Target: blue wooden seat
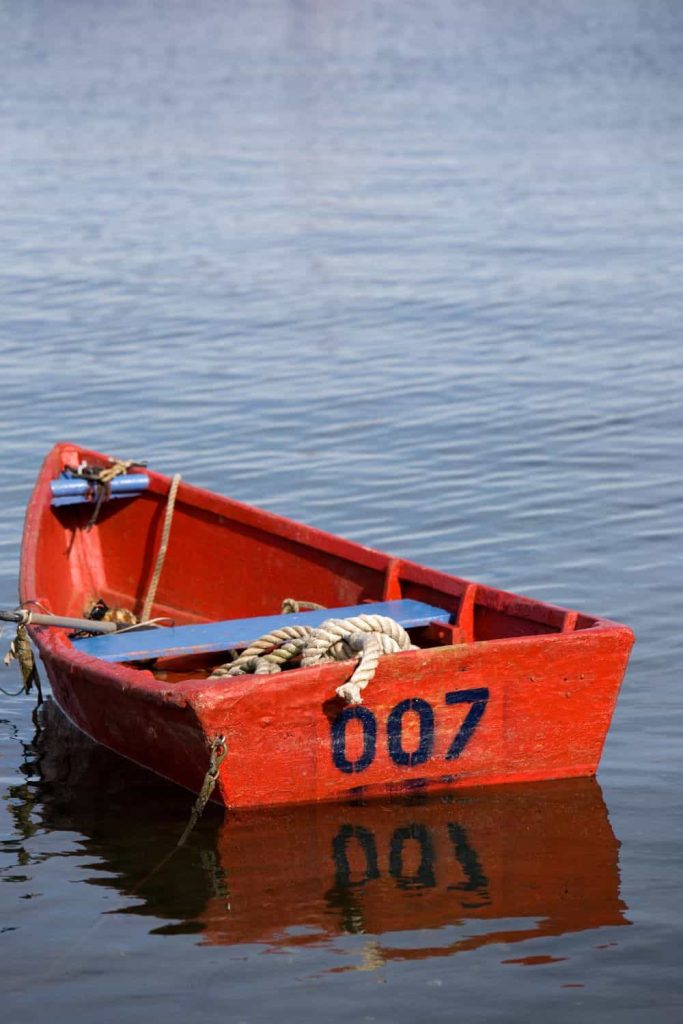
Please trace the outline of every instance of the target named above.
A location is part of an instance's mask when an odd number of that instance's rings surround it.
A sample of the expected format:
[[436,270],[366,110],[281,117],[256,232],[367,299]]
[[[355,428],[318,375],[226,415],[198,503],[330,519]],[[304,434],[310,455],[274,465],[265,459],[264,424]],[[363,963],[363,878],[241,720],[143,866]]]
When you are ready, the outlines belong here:
[[391,617],[407,629],[428,625],[431,621],[449,622],[451,617],[449,611],[411,599],[402,599],[289,614],[254,617],[166,628],[134,630],[76,639],[72,643],[80,651],[108,662],[145,661],[158,658],[171,658],[244,648],[261,636],[285,625],[320,625],[329,618],[346,618],[364,614],[377,614]]

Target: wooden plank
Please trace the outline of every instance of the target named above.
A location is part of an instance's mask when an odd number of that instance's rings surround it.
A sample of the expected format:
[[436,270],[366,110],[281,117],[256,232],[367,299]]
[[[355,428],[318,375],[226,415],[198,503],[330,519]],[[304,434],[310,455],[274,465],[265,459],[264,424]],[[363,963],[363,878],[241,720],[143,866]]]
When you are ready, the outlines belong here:
[[320,625],[329,618],[346,618],[364,614],[386,615],[396,620],[407,629],[426,625],[432,621],[450,622],[449,611],[411,599],[395,600],[281,615],[263,616],[158,629],[126,631],[108,635],[83,638],[73,640],[74,647],[79,651],[107,662],[144,661],[161,657],[166,658],[225,651],[247,646],[259,637],[285,625]]

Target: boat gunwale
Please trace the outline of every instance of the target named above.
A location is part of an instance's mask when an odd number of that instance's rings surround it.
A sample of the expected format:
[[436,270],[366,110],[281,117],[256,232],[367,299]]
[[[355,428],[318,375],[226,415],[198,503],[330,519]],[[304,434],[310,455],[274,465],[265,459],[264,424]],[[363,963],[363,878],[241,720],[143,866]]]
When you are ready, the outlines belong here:
[[[68,639],[68,630],[33,625],[29,630],[40,651],[51,657],[61,668],[74,669],[123,690],[131,690],[166,704],[170,701],[182,706],[204,696],[240,699],[264,688],[270,677],[253,675],[215,679],[188,677],[172,683],[157,679],[149,669],[135,667],[127,663],[107,662],[78,650]],[[434,652],[458,650],[462,657],[480,653],[483,648],[492,652],[503,644],[503,650],[511,644],[532,647],[553,645],[572,646],[591,637],[619,636],[631,644],[633,633],[628,627],[606,621],[599,626],[576,632],[540,634],[508,637],[462,644],[443,644],[438,647],[399,652],[391,657],[400,657],[406,661],[406,671],[410,672],[411,664]],[[348,677],[350,661],[336,661],[306,668],[299,668],[286,673],[289,687],[302,686],[323,673],[329,679],[330,697],[334,695],[336,675],[340,684]]]
[[[607,618],[578,613],[562,606],[452,575],[327,532],[321,529],[182,481],[176,504],[197,508],[221,517],[228,511],[235,520],[328,554],[348,559],[369,568],[386,571],[391,562],[399,564],[401,581],[430,586],[448,596],[462,598],[469,588],[475,587],[475,601],[484,607],[520,615],[526,610],[546,613],[529,619],[540,624],[569,615],[580,615],[592,623],[581,628],[474,640],[463,644],[441,644],[430,651],[459,647],[465,652],[485,647],[492,650],[512,644],[571,644],[590,636],[611,634],[620,635],[632,645],[634,636],[630,627]],[[173,683],[156,679],[150,670],[122,663],[111,664],[77,650],[68,639],[68,631],[52,627],[31,626],[30,632],[39,649],[67,668],[75,669],[120,687],[148,694],[150,698],[182,704],[209,693],[242,698],[261,684],[260,677],[245,677],[239,681],[219,682],[189,677]],[[64,440],[56,443],[44,459],[27,507],[20,559],[20,595],[22,602],[42,599],[35,591],[37,555],[41,516],[50,499],[49,483],[66,450],[74,451],[87,458],[102,459],[104,454]],[[149,493],[164,499],[171,479],[158,472],[146,470],[150,480]],[[332,676],[348,663],[340,662],[320,668],[297,669],[294,678],[301,681],[321,671]],[[405,659],[412,654],[426,654],[423,648],[420,652],[400,652]]]

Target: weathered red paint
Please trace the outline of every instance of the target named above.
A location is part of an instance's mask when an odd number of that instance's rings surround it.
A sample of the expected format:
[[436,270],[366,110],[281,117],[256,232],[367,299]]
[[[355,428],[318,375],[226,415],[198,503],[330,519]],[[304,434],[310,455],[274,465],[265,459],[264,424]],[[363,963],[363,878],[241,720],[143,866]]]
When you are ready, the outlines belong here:
[[[205,774],[208,743],[219,734],[226,737],[229,753],[221,769],[215,797],[232,807],[338,800],[355,795],[376,795],[420,787],[425,789],[590,775],[596,770],[634,637],[625,626],[484,586],[403,560],[183,483],[179,491],[168,551],[153,613],[180,624],[276,613],[285,596],[314,601],[333,607],[408,596],[451,610],[455,625],[427,628],[414,637],[422,649],[385,657],[364,695],[364,706],[376,722],[373,756],[361,771],[341,772],[332,757],[332,724],[344,709],[334,690],[351,675],[350,662],[269,675],[210,682],[205,677],[221,656],[198,656],[149,668],[107,664],[76,651],[64,629],[32,627],[32,634],[47,668],[56,700],[73,722],[96,741],[196,792]],[[169,479],[150,471],[150,488],[138,498],[105,505],[96,526],[87,532],[88,505],[51,509],[49,482],[66,465],[82,459],[101,463],[104,456],[71,444],[58,444],[46,458],[28,508],[22,547],[20,601],[38,600],[56,614],[79,615],[94,598],[140,610],[156,557]],[[448,761],[447,753],[472,703],[446,704],[446,695],[464,690],[489,691],[485,712],[461,755]],[[363,723],[354,719],[345,726],[344,758],[354,767],[364,763]],[[425,722],[408,702],[418,700],[432,709],[433,729],[423,747]],[[422,764],[396,764],[396,743],[406,756],[419,753]],[[400,732],[392,751],[387,726],[398,717]]]

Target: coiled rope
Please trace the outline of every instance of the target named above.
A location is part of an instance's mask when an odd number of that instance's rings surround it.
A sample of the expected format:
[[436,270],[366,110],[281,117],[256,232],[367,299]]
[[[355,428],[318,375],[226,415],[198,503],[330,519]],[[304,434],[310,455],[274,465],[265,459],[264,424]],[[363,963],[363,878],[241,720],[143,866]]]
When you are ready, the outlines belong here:
[[341,661],[357,659],[358,663],[349,680],[336,690],[336,694],[351,704],[362,704],[361,693],[372,679],[382,655],[415,649],[406,630],[396,620],[380,615],[361,615],[346,619],[329,619],[318,627],[295,625],[282,627],[263,636],[250,645],[236,660],[217,667],[209,678],[214,679],[250,674],[269,674],[279,672],[288,663],[300,658],[300,667],[309,667],[337,660]]

